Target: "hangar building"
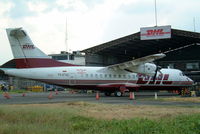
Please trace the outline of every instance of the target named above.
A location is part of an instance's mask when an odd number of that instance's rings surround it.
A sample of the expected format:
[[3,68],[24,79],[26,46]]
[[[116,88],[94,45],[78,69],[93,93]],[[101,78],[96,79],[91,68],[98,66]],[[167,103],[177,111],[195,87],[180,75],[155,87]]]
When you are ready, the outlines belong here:
[[[86,64],[86,66],[105,66],[124,62],[130,60],[134,57],[134,58],[138,58],[149,55],[162,52],[168,56],[155,62],[157,64],[163,67],[177,68],[185,72],[186,76],[187,75],[195,81],[200,83],[200,70],[199,72],[200,66],[200,33],[194,32],[175,29],[171,29],[171,34],[170,38],[162,39],[141,40],[141,32],[139,32],[126,36],[104,43],[81,51],[85,53],[85,61],[83,62],[84,55],[78,56],[78,61],[81,60],[81,63]],[[66,58],[66,54],[64,53],[55,55],[51,55],[54,59],[59,60],[63,60],[63,57]],[[15,79],[9,79],[11,85],[15,85],[16,87],[20,87],[27,84],[22,83],[16,84]],[[1,74],[0,79],[8,80],[7,76]],[[6,64],[9,67],[15,67],[15,63],[11,62],[12,63]],[[31,83],[36,83],[32,82],[28,82]]]
[[155,62],[162,67],[167,67],[179,69],[183,71],[187,75],[195,81],[200,83],[200,70],[199,72],[200,64],[200,33],[194,32],[175,29],[171,29],[171,37],[166,39],[161,39],[141,40],[140,37],[141,33],[139,32],[110,41],[81,51],[85,53],[86,63],[87,66],[105,66],[119,63],[127,61],[133,58],[138,58],[149,55],[157,53],[164,53],[168,56]]

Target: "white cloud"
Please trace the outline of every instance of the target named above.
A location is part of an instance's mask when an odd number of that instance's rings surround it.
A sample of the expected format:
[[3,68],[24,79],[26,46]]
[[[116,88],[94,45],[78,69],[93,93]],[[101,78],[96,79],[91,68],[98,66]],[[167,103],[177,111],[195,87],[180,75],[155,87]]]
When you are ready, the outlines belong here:
[[9,2],[0,2],[0,16],[4,16],[5,12],[7,12],[15,5],[13,3]]
[[1,64],[11,59],[12,59],[11,49],[8,43],[8,41],[6,35],[5,28],[6,28],[8,24],[11,20],[6,13],[9,12],[12,7],[14,7],[14,4],[10,2],[0,2],[0,49],[1,47],[0,52],[0,64]]
[[57,5],[66,9],[70,9],[70,8],[76,11],[80,11],[83,12],[88,10],[88,8],[86,4],[81,0],[57,0],[56,3]]
[[54,9],[47,13],[41,13],[36,16],[26,17],[25,23],[29,25],[28,28],[32,27],[31,30],[31,34],[38,42],[33,41],[39,45],[39,47],[47,53],[55,52],[57,53],[66,49],[65,42],[65,31],[66,17],[67,15],[68,43],[70,49],[75,50],[81,50],[98,44],[103,43],[104,39],[103,39],[107,26],[115,13],[119,7],[123,4],[129,4],[122,1],[116,2],[113,0],[106,1],[103,3],[95,6],[89,10],[84,9],[84,13],[79,10],[84,8],[75,8],[77,7],[75,6],[82,5],[82,7],[88,7],[79,0],[76,1],[76,3],[82,3],[80,4],[70,5],[70,1],[68,1],[68,4],[64,5],[63,1],[59,0],[61,5],[65,6],[65,8],[74,7],[74,10],[66,12],[61,12],[60,10]]
[[47,5],[46,3],[39,1],[41,2],[38,1],[34,2],[30,2],[30,0],[27,4],[30,11],[38,12],[42,12],[46,10],[48,6]]

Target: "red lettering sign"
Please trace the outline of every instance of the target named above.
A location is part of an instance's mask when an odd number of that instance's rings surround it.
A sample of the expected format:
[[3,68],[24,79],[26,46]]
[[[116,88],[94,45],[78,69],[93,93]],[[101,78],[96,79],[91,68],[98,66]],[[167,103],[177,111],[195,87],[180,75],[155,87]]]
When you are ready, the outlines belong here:
[[77,73],[80,74],[85,74],[86,72],[86,70],[84,69],[77,69]]
[[148,77],[148,79],[144,79],[145,75],[141,74],[138,74],[138,79],[137,84],[147,84],[147,83],[149,79]]
[[141,28],[140,31],[141,40],[147,40],[156,39],[160,39],[171,38],[171,26],[161,26],[157,27],[149,27]]
[[166,74],[164,77],[163,82],[161,83],[166,84],[172,84],[172,81],[168,81],[169,77],[169,74]]
[[34,45],[26,44],[21,47],[24,49],[35,49]]
[[152,36],[159,35],[163,35],[164,34],[163,29],[156,29],[152,30],[147,30],[146,33],[147,31],[147,36]]
[[157,85],[161,84],[161,83],[165,85],[168,84],[172,84],[172,81],[168,81],[169,79],[169,74],[163,74],[165,75],[160,74],[159,76],[155,78],[155,82],[153,79],[154,78],[146,75],[140,74],[139,73],[138,78],[137,84],[157,84]]

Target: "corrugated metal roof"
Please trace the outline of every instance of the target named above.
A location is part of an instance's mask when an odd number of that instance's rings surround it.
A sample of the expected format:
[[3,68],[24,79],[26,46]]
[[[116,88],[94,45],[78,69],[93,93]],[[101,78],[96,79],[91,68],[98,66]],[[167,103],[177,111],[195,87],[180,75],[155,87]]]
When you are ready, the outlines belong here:
[[140,40],[140,32],[139,32],[114,40],[95,46],[81,51],[89,55],[90,54],[100,54],[100,55],[112,53],[112,55],[114,55],[126,57],[134,57],[136,58],[148,55],[155,53],[164,52],[182,47],[192,44],[196,43],[200,43],[200,33],[188,31],[180,30],[176,29],[172,29],[172,35],[170,39],[147,40]]

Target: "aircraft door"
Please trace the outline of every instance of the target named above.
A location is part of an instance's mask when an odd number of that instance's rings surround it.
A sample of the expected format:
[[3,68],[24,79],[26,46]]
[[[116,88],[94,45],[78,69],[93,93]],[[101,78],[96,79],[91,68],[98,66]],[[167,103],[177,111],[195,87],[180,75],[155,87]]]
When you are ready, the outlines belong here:
[[76,85],[76,77],[75,73],[70,73],[69,81],[69,85]]

